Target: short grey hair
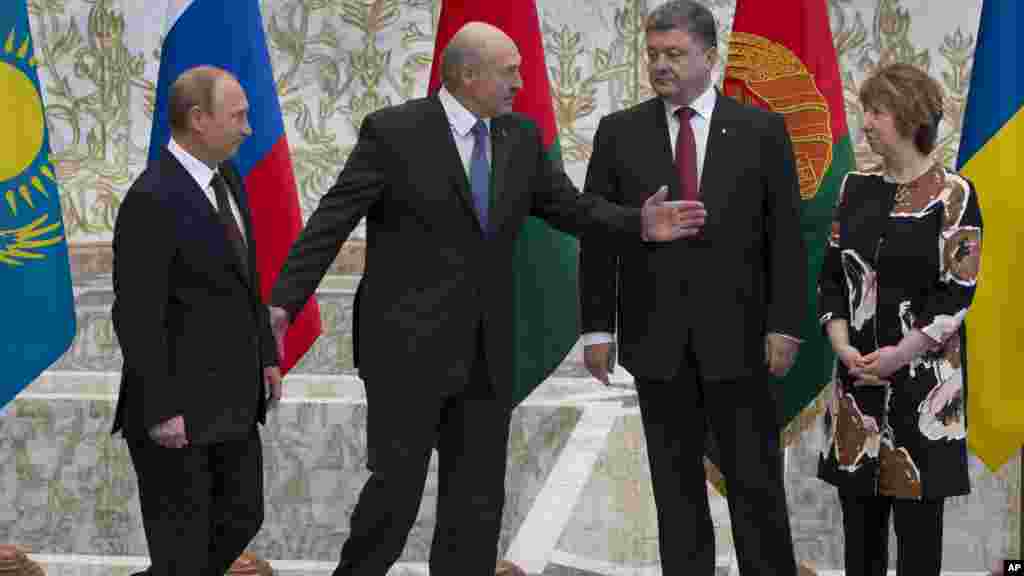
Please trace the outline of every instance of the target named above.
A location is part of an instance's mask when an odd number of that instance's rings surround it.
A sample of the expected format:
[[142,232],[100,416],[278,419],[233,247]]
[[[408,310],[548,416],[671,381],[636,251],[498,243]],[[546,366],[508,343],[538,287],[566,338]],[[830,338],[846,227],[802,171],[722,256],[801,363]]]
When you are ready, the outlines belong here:
[[662,32],[675,29],[686,31],[695,38],[703,42],[706,48],[717,48],[717,27],[715,18],[711,11],[702,4],[694,0],[671,0],[649,12],[644,29],[648,33],[652,31]]
[[213,111],[218,83],[228,72],[217,67],[202,65],[187,70],[179,75],[172,84],[169,91],[167,107],[168,123],[173,133],[182,134],[189,130],[188,116],[192,108],[197,107],[204,111],[209,113]]

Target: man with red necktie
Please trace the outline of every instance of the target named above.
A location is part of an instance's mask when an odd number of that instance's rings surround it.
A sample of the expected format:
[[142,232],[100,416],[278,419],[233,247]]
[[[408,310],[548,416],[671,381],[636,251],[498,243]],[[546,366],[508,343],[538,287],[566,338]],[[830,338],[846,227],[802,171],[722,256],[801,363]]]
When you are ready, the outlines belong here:
[[673,0],[650,12],[645,28],[650,81],[657,97],[601,119],[584,189],[621,205],[640,206],[652,189],[667,185],[670,200],[699,200],[708,214],[700,235],[657,246],[640,242],[620,243],[587,236],[581,242],[581,293],[586,367],[606,384],[611,341],[617,339],[622,365],[635,377],[656,501],[663,573],[708,576],[714,573],[715,547],[702,461],[709,427],[727,483],[727,495],[741,574],[796,575],[779,454],[779,406],[772,376],[783,376],[795,361],[806,304],[807,269],[799,216],[799,187],[792,146],[781,116],[732,101],[713,87],[710,75],[717,61],[714,15],[694,0]]

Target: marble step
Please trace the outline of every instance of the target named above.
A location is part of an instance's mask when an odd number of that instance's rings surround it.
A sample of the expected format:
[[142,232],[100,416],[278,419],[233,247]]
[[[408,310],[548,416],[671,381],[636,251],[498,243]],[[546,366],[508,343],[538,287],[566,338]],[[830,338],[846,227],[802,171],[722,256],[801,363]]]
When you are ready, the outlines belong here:
[[[555,551],[609,565],[640,568],[657,564],[654,515],[640,439],[641,430],[632,390],[621,388],[599,388],[582,379],[551,379],[516,410],[512,423],[506,484],[509,488],[500,543],[502,554],[537,575],[545,572]],[[116,372],[50,371],[0,411],[0,541],[23,545],[36,554],[79,554],[103,556],[145,556],[146,550],[138,512],[137,485],[123,440],[108,435],[119,376]],[[300,375],[287,377],[286,399],[264,427],[266,520],[251,549],[263,558],[334,562],[348,531],[348,519],[365,478],[365,399],[359,379],[346,375]],[[425,563],[431,535],[437,490],[435,458],[418,517],[401,560]],[[732,547],[727,523],[719,526],[719,555],[728,558]],[[716,509],[721,517],[725,502],[718,499]]]
[[[657,529],[642,429],[634,391],[618,376],[611,388],[597,386],[589,378],[549,378],[514,413],[510,437],[506,505],[500,543],[501,554],[534,574],[574,574],[555,570],[573,568],[596,574],[657,574],[658,559]],[[147,554],[138,513],[136,481],[123,440],[108,434],[119,377],[117,372],[52,370],[44,374],[13,402],[0,411],[0,541],[23,545],[36,554],[140,557]],[[353,375],[304,373],[287,376],[284,402],[264,427],[266,520],[252,550],[268,560],[335,562],[358,491],[365,480],[365,396],[361,381]],[[992,475],[972,458],[973,494],[947,502],[944,565],[948,570],[978,570],[1003,557],[1017,557],[1019,502],[1017,495],[1019,460]],[[786,453],[786,479],[797,558],[827,571],[842,567],[842,533],[835,491],[814,478],[821,433],[811,428]],[[421,508],[401,561],[412,566],[427,560],[437,491],[434,461]],[[734,559],[728,513],[724,499],[709,489],[716,532],[717,555],[724,567]]]
[[[83,555],[48,555],[30,554],[29,556],[40,565],[48,576],[129,576],[148,567],[148,557],[87,556]],[[656,567],[638,569],[614,564],[603,564],[599,565],[570,556],[561,556],[542,571],[528,576],[661,576],[662,572]],[[275,576],[330,576],[337,563],[294,560],[269,560]],[[397,564],[388,572],[388,576],[429,576],[428,564],[403,562]],[[715,576],[729,576],[733,570],[728,558],[719,559]],[[946,573],[946,576],[983,576],[970,573]],[[819,572],[819,576],[832,576],[827,572]]]
[[[77,319],[76,336],[70,348],[51,368],[55,370],[82,371],[118,371],[123,361],[110,317],[113,300],[112,284],[109,273],[77,277],[74,285]],[[316,294],[321,313],[323,333],[293,371],[312,374],[355,374],[352,350],[352,306],[360,275],[329,275],[324,279]],[[553,375],[560,377],[587,375],[582,363],[581,349],[578,342]]]
[[[47,555],[29,554],[31,558],[42,566],[48,576],[130,576],[148,566],[148,559],[144,557],[128,557],[65,555]],[[552,562],[543,572],[532,576],[663,576],[659,567],[637,569],[615,565],[599,565],[569,556],[559,556],[556,562]],[[283,560],[269,560],[276,576],[329,576],[336,565],[332,562],[322,562]],[[425,563],[399,563],[388,572],[388,576],[429,576],[428,569]],[[735,571],[728,559],[719,559],[715,576],[731,576]],[[990,571],[943,571],[942,576],[990,576]],[[819,569],[804,574],[818,576],[844,576],[844,571]],[[889,570],[887,576],[896,576],[896,570]]]

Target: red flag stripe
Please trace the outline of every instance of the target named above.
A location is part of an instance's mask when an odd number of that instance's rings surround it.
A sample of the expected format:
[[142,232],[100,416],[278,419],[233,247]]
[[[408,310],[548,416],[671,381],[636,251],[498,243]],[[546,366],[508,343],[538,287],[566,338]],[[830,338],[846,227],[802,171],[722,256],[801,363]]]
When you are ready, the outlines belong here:
[[440,73],[441,53],[452,37],[464,24],[474,21],[486,22],[500,28],[515,41],[522,57],[522,68],[523,88],[517,95],[513,110],[529,116],[538,124],[545,148],[550,147],[558,134],[544,55],[543,40],[535,4],[533,0],[482,2],[478,0],[445,0],[442,6],[431,71],[428,92],[433,94],[440,86]]

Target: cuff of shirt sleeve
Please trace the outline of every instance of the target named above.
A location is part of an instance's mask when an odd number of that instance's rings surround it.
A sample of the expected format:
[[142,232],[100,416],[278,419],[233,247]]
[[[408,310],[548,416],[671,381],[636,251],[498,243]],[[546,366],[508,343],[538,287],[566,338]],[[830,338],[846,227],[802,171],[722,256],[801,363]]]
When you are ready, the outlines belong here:
[[802,339],[782,333],[773,332],[769,334],[775,334],[777,335],[793,341],[797,343],[803,343],[804,341]]
[[605,332],[593,332],[589,333],[582,334],[582,343],[584,346],[588,346],[600,344],[612,343],[614,341],[614,337],[611,333]]

